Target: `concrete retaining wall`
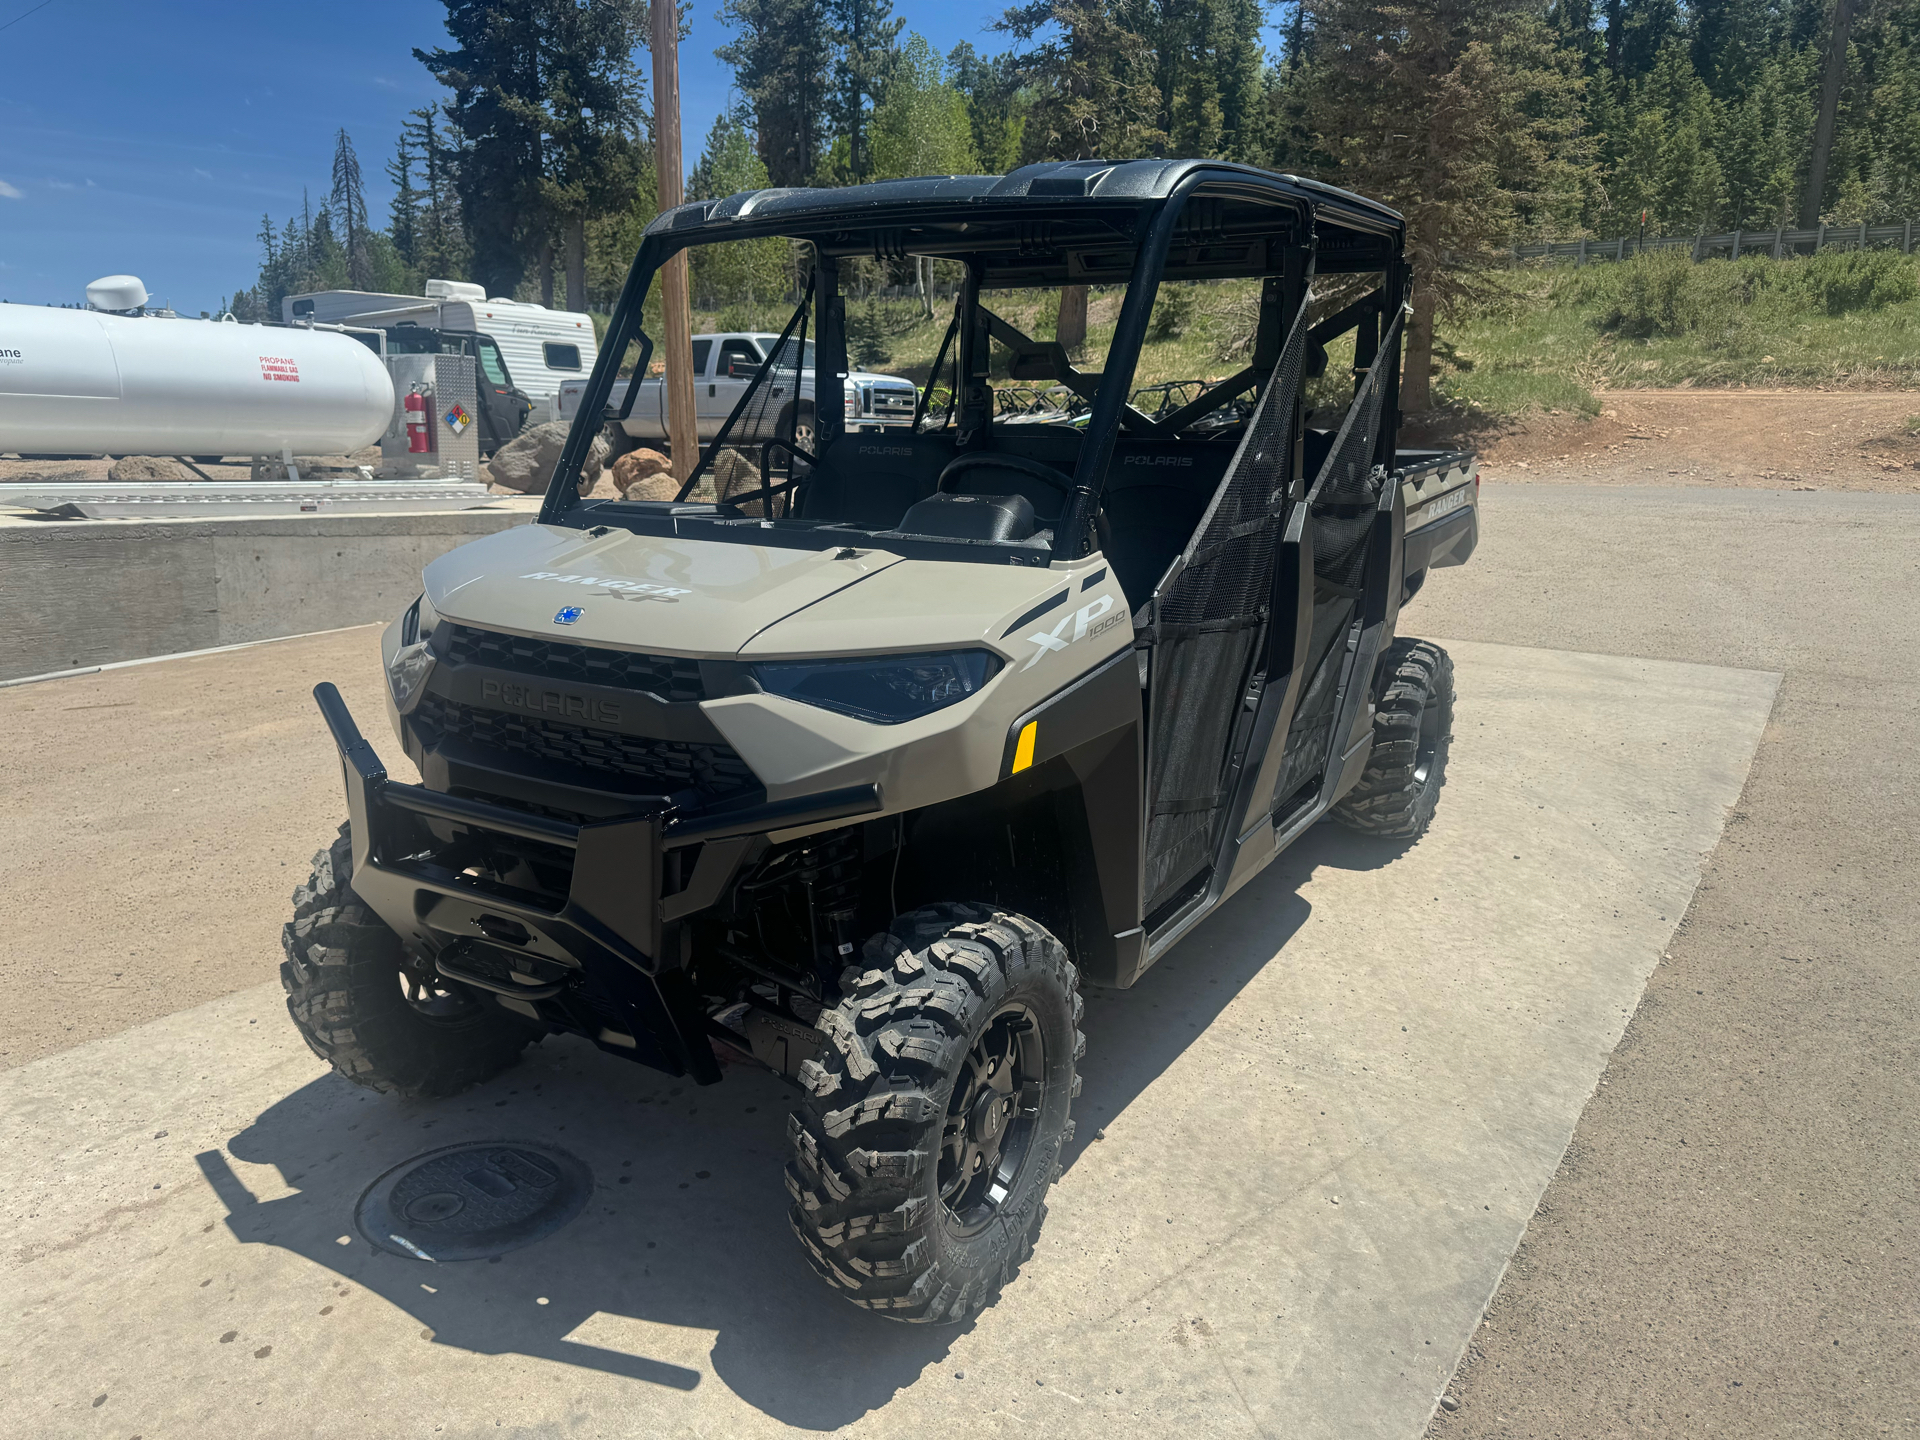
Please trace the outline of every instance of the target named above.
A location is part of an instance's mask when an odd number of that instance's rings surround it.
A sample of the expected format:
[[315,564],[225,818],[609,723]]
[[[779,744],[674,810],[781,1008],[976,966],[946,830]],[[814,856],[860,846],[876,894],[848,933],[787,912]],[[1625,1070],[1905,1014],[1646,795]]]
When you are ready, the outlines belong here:
[[391,619],[419,593],[421,570],[432,558],[481,535],[532,521],[538,501],[511,499],[485,509],[389,515],[157,521],[0,522],[0,680]]

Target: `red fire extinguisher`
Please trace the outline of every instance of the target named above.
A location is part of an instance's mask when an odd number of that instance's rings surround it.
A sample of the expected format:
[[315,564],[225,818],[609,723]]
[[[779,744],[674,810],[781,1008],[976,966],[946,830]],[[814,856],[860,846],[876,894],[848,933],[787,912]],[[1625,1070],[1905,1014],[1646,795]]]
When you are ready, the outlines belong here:
[[434,448],[432,430],[429,420],[429,402],[417,385],[403,399],[409,453],[431,453]]

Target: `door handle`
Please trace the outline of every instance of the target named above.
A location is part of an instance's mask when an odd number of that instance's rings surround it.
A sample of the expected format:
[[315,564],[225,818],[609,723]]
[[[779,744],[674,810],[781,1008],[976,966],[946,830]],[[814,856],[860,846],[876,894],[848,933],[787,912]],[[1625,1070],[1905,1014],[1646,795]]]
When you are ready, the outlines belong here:
[[710,382],[709,393],[710,399],[716,396],[716,385],[711,383]]

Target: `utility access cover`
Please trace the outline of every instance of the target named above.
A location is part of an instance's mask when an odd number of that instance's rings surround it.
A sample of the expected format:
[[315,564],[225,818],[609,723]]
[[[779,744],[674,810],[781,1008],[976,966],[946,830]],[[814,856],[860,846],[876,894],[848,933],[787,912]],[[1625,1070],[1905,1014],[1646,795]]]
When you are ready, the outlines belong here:
[[455,1145],[417,1157],[387,1172],[364,1194],[356,1211],[356,1227],[376,1248],[422,1260],[441,1262],[483,1259],[525,1246],[552,1234],[582,1211],[594,1183],[586,1165],[563,1151],[516,1142]]

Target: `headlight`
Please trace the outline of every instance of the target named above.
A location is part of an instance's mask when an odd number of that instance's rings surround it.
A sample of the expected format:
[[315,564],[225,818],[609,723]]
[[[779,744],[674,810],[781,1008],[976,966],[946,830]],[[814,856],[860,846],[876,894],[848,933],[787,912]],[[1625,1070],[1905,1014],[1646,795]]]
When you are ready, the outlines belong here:
[[1002,668],[1000,658],[979,649],[943,653],[843,660],[763,663],[753,667],[755,676],[763,691],[876,723],[892,724],[914,719],[955,703],[980,690]]
[[860,414],[858,393],[855,387],[848,385],[843,390],[844,398],[843,405],[845,419],[854,419]]
[[387,666],[389,683],[396,709],[405,714],[418,699],[436,660],[428,642],[440,620],[424,593],[400,618],[400,645]]

